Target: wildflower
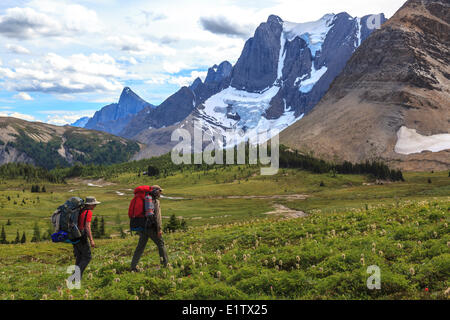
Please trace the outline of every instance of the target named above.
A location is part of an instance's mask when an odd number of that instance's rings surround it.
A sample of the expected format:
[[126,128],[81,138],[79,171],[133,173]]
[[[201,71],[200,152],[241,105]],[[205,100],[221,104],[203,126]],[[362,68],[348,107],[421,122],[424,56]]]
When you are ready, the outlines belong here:
[[342,258],[345,259],[346,257],[346,256],[343,252],[342,254]]
[[437,232],[435,231],[434,230],[433,235],[436,239],[438,236]]
[[297,263],[298,262],[300,262],[300,256],[296,256]]
[[281,260],[279,260],[279,262],[280,268],[283,264],[283,261]]
[[182,278],[179,278],[178,281],[179,284],[183,283],[182,282]]
[[112,269],[112,273],[116,273],[116,269]]
[[275,255],[272,259],[273,262],[275,263],[277,259],[276,259]]
[[230,264],[229,269],[232,270],[233,268],[232,264],[231,266]]
[[373,246],[372,251],[374,254],[376,251],[376,250]]
[[43,300],[47,300],[48,296],[45,294],[43,294],[42,299]]
[[13,294],[11,294],[11,299],[14,300],[15,300],[15,295]]
[[221,272],[219,271],[217,271],[217,276],[220,280],[221,274]]
[[279,269],[279,266],[277,265],[276,264],[275,268],[278,272]]
[[88,279],[91,280],[92,280],[93,276],[93,274],[91,273],[88,274]]
[[148,298],[150,294],[150,293],[147,289],[145,292],[145,294]]
[[141,286],[140,289],[140,293],[143,294],[145,290],[144,287]]
[[296,264],[296,268],[299,269],[300,269],[300,265],[298,264]]
[[114,281],[116,282],[120,282],[120,278],[115,278]]
[[89,299],[89,294],[85,294],[84,297],[85,300]]
[[180,268],[182,270],[186,269],[185,268],[184,265],[181,265]]
[[139,298],[140,297],[136,296],[135,295],[134,300],[139,300]]
[[364,265],[365,265],[365,261],[363,257],[360,259],[361,264]]
[[73,296],[71,295],[68,296],[69,300],[73,300]]
[[89,294],[89,290],[87,288],[85,291],[85,294]]
[[322,273],[323,271],[323,267],[320,267],[319,269]]
[[203,276],[205,274],[202,272],[200,272],[200,275]]
[[268,259],[264,260],[264,265],[266,265],[267,267],[268,263],[268,260],[266,260]]
[[383,251],[380,250],[379,253],[380,256],[383,256],[384,252],[383,254]]
[[398,243],[397,246],[400,250],[403,246],[401,243]]
[[417,243],[420,245],[423,243],[419,240]]
[[411,275],[414,275],[415,273],[415,271],[413,267],[412,266],[409,270]]
[[374,248],[376,247],[376,243],[374,241],[372,244],[373,249]]

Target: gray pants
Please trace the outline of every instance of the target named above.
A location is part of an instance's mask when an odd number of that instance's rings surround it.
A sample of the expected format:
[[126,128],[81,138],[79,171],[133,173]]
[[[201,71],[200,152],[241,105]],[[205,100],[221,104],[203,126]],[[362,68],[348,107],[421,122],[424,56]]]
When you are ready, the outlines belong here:
[[75,265],[79,267],[81,275],[82,275],[85,269],[91,260],[92,256],[91,255],[91,248],[89,243],[87,239],[87,237],[83,237],[78,243],[73,245],[74,253],[76,260]]
[[143,232],[139,232],[139,241],[134,253],[131,264],[131,269],[135,269],[143,253],[149,238],[155,243],[158,248],[159,254],[161,260],[163,265],[166,266],[168,262],[168,259],[163,239],[158,237],[156,229],[147,229]]

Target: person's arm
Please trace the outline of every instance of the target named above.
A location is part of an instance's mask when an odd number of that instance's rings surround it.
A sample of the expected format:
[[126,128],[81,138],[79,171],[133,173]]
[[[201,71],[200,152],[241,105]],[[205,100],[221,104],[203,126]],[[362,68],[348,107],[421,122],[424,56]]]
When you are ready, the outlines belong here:
[[86,222],[86,233],[92,247],[95,247],[95,243],[92,236],[91,227],[91,222],[89,221],[90,222]]

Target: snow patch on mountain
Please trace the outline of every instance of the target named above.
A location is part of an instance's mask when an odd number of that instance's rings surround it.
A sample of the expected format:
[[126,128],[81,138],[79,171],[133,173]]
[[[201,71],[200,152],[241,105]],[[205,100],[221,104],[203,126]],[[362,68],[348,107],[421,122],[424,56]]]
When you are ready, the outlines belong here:
[[[278,86],[274,86],[261,93],[253,93],[229,87],[208,99],[204,104],[204,109],[199,110],[201,120],[205,120],[202,125],[204,130],[211,135],[215,133],[224,136],[228,142],[227,148],[256,137],[263,137],[269,130],[274,129],[282,130],[301,119],[302,115],[295,117],[295,112],[285,105],[285,111],[283,115],[277,119],[268,119],[264,117],[265,112],[270,106],[270,102],[280,89]],[[267,135],[264,139],[260,139],[259,143],[271,138],[271,135]],[[239,135],[239,130],[243,131],[244,135]]]
[[361,33],[362,35],[361,30],[362,27],[361,22],[361,18],[356,18],[356,22],[358,27],[357,36],[357,42],[355,44],[356,47],[359,47],[361,44]]
[[286,38],[284,32],[282,32],[280,38],[280,50],[278,62],[277,76],[277,80],[281,79],[283,75],[282,73],[284,65],[284,61],[286,56],[286,52],[285,48]]
[[402,126],[397,133],[397,137],[398,139],[394,149],[396,153],[408,155],[408,154],[419,153],[423,151],[439,152],[445,150],[450,149],[450,134],[440,134],[428,136],[424,136],[418,133],[417,133],[415,129],[410,129],[404,126]]
[[311,91],[314,86],[326,72],[328,68],[324,66],[318,70],[315,69],[314,65],[312,65],[311,75],[309,79],[303,80],[305,81],[300,80],[301,86],[299,89],[302,93],[307,93]]
[[334,14],[327,14],[317,21],[303,23],[283,22],[283,33],[287,40],[290,41],[294,40],[297,37],[299,37],[306,41],[310,49],[313,56],[316,56],[317,51],[321,50],[322,46],[329,31],[332,27],[335,16]]

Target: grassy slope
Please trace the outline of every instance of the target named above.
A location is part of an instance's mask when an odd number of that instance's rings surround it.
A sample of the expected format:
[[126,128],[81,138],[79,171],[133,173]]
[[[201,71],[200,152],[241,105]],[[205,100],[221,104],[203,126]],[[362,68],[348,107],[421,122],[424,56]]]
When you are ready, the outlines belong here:
[[[93,195],[103,202],[93,213],[105,217],[107,233],[117,234],[118,223],[116,217],[119,213],[121,226],[126,230],[128,222],[126,211],[132,195],[131,189],[138,185],[157,183],[165,187],[167,196],[178,196],[192,200],[162,200],[164,217],[173,214],[186,218],[191,229],[186,233],[167,234],[165,238],[169,248],[169,259],[174,262],[177,256],[182,257],[184,271],[177,263],[172,271],[155,271],[157,259],[153,244],[147,249],[149,254],[142,259],[146,272],[138,275],[125,272],[138,238],[99,240],[91,265],[92,279],[82,285],[90,290],[90,298],[115,299],[148,298],[137,293],[142,285],[149,293],[149,298],[289,298],[425,298],[422,292],[425,286],[431,287],[432,297],[441,297],[448,284],[449,272],[448,221],[450,187],[448,173],[405,173],[406,182],[383,185],[366,185],[366,177],[354,175],[317,175],[295,170],[282,170],[277,176],[269,177],[254,175],[258,171],[248,168],[229,167],[204,173],[180,174],[159,180],[133,175],[122,175],[103,187],[88,187],[87,181],[73,180],[67,185],[46,185],[48,192],[44,194],[30,194],[30,186],[18,181],[3,181],[0,185],[1,225],[11,218],[12,226],[5,226],[9,241],[14,239],[17,230],[27,232],[27,240],[31,240],[33,224],[37,221],[42,231],[46,230],[51,212],[68,197]],[[44,242],[39,244],[11,245],[2,246],[0,253],[0,299],[17,298],[41,298],[44,293],[53,298],[60,297],[55,288],[64,285],[65,267],[73,262],[71,246]],[[265,215],[275,203],[307,212],[307,218],[286,221]],[[366,269],[369,264],[378,264],[382,270],[382,290],[374,292],[365,289]],[[232,195],[283,195],[287,194],[307,194],[307,200],[220,198]],[[277,261],[282,260],[282,270],[274,276],[274,255]],[[193,255],[197,265],[189,267],[188,255]],[[76,298],[82,298],[84,290],[70,292]],[[222,260],[218,261],[216,249],[222,251]],[[201,257],[209,263],[200,268]],[[300,257],[299,270],[296,265],[296,256]],[[360,260],[361,254],[365,256],[364,267]],[[217,270],[222,272],[221,279],[217,279]],[[251,255],[243,262],[243,253]],[[376,247],[374,254],[371,250],[373,241]],[[30,199],[21,206],[22,198]],[[113,269],[123,274],[114,276]],[[331,236],[331,230],[335,230],[337,237]],[[17,205],[12,204],[18,194]],[[382,203],[386,208],[375,208]],[[326,187],[318,186],[322,180]],[[371,208],[366,212],[365,203]],[[116,191],[126,193],[122,197]],[[6,201],[8,194],[13,200]],[[24,186],[28,191],[22,192]]]

